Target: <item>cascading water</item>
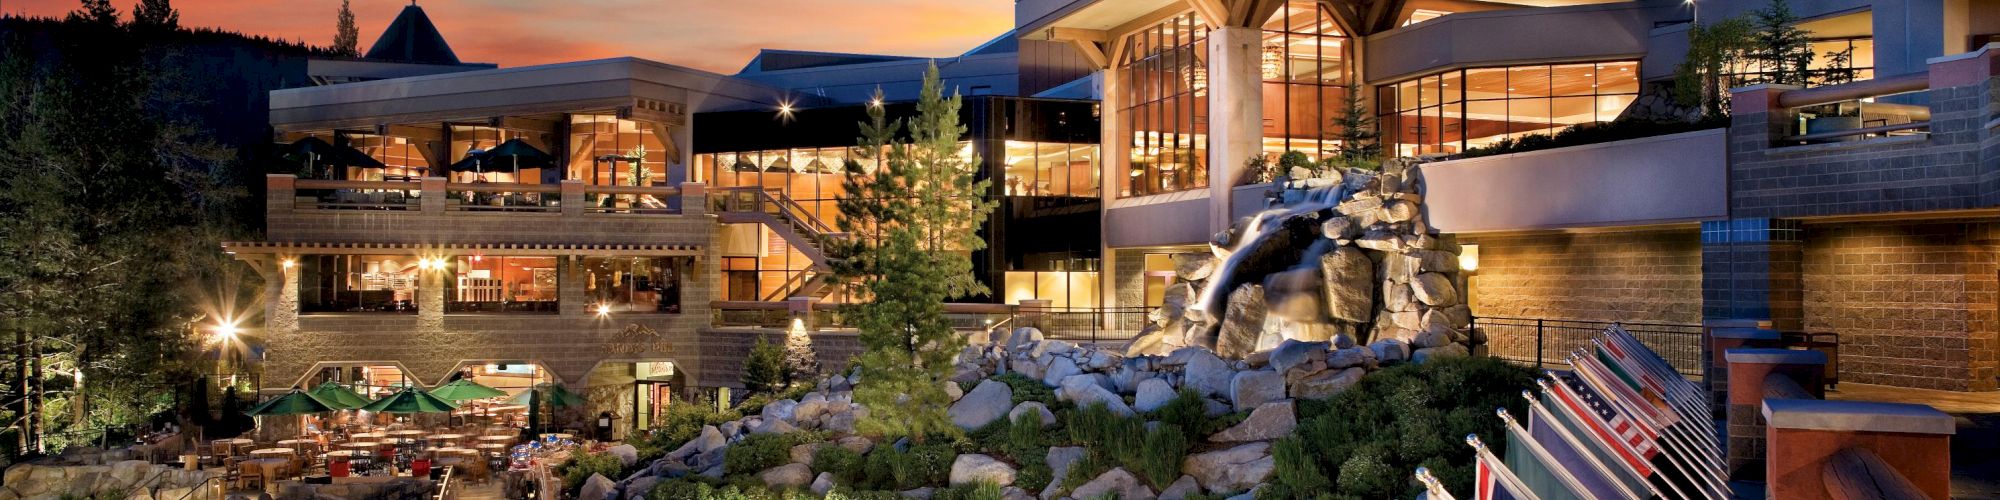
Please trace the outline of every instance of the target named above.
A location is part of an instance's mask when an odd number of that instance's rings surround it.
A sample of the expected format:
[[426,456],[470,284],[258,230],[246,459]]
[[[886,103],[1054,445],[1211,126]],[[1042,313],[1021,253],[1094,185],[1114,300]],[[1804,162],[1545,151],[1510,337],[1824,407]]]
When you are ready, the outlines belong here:
[[1300,200],[1264,210],[1250,217],[1239,234],[1232,238],[1227,255],[1222,256],[1209,280],[1209,285],[1201,290],[1189,310],[1198,312],[1200,321],[1211,323],[1220,321],[1223,313],[1214,309],[1217,295],[1227,293],[1225,284],[1230,283],[1240,262],[1249,252],[1243,251],[1253,248],[1268,238],[1276,224],[1292,217],[1333,208],[1352,194],[1351,183],[1338,182],[1328,185],[1308,188]]

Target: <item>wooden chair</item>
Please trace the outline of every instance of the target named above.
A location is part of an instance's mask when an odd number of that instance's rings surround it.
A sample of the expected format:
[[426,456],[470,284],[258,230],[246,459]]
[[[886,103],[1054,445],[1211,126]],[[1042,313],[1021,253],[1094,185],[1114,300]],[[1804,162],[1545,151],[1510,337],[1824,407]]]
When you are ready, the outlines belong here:
[[248,489],[254,483],[260,490],[265,487],[267,479],[264,474],[264,470],[257,464],[245,462],[238,464],[236,468],[237,472],[236,485],[237,489]]

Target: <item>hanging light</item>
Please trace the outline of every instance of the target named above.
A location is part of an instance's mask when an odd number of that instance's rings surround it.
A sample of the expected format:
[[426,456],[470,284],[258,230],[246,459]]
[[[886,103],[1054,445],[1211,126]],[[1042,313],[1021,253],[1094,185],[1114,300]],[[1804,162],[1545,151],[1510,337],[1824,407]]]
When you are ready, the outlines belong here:
[[1198,97],[1205,96],[1208,88],[1208,74],[1206,69],[1198,60],[1195,64],[1191,65],[1189,84],[1192,94]]
[[1267,80],[1276,79],[1282,76],[1284,53],[1283,47],[1278,44],[1265,44],[1262,49],[1261,66],[1262,78]]

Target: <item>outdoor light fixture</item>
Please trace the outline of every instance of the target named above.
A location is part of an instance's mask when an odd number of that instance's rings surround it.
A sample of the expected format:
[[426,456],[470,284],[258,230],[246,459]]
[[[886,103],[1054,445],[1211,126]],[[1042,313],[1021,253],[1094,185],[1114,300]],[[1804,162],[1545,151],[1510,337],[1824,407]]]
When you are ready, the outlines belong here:
[[282,268],[288,269],[294,267],[296,263],[294,259],[282,259],[281,264]]
[[595,311],[598,316],[608,316],[611,311],[611,307],[607,304],[600,304],[596,306]]
[[225,341],[233,341],[239,333],[239,328],[232,322],[221,322],[212,329],[218,339]]
[[872,98],[869,103],[871,107],[879,107],[883,105],[883,100],[880,98]]
[[1479,266],[1479,245],[1473,244],[1466,244],[1461,246],[1461,250],[1459,258],[1459,263],[1462,271],[1470,273],[1476,272]]

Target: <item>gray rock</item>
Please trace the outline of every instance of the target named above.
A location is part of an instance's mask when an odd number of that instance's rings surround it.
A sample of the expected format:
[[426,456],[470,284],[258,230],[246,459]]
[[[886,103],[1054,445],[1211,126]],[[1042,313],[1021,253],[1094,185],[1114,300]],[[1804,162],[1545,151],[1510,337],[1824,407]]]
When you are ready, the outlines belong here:
[[1234,375],[1234,371],[1211,351],[1197,347],[1190,347],[1176,350],[1169,359],[1177,358],[1182,361],[1184,380],[1182,386],[1194,389],[1206,396],[1228,396],[1230,382]]
[[1138,478],[1121,467],[1116,467],[1079,486],[1069,494],[1072,498],[1091,499],[1109,496],[1123,500],[1152,500],[1156,498],[1153,491],[1140,482]]
[[1246,411],[1268,402],[1284,399],[1286,390],[1284,376],[1272,370],[1255,370],[1236,373],[1231,383],[1230,398],[1235,411]]
[[1343,369],[1351,367],[1367,366],[1374,361],[1373,351],[1367,348],[1357,347],[1350,347],[1329,352],[1326,358],[1326,367],[1333,369]]
[[808,421],[817,420],[819,416],[823,414],[827,407],[828,402],[824,392],[811,392],[801,397],[793,412],[795,421]]
[[951,406],[948,410],[948,415],[954,424],[963,429],[971,430],[980,428],[998,419],[1003,418],[1012,406],[1012,389],[1005,384],[994,380],[985,380]]
[[1207,279],[1212,273],[1217,264],[1214,255],[1207,253],[1178,253],[1169,255],[1174,264],[1176,277],[1183,281],[1198,281]]
[[1226,358],[1239,359],[1253,352],[1257,341],[1264,332],[1267,314],[1263,286],[1256,284],[1245,284],[1230,293],[1225,304],[1225,315],[1218,334],[1215,346],[1216,355]]
[[1126,348],[1125,354],[1129,356],[1163,355],[1178,347],[1173,343],[1184,342],[1184,340],[1175,340],[1182,335],[1179,331],[1166,329],[1155,326],[1148,326],[1146,331],[1137,336]]
[[1342,246],[1320,257],[1320,270],[1324,281],[1323,286],[1328,315],[1335,319],[1352,322],[1366,322],[1374,312],[1374,298],[1372,287],[1375,280],[1373,263],[1364,252],[1354,248]]
[[627,444],[622,444],[605,449],[605,452],[618,458],[622,466],[630,466],[634,464],[638,461],[637,451],[634,446]]
[[815,495],[826,496],[835,486],[831,472],[820,472],[810,485],[810,491]]
[[1295,370],[1301,375],[1313,373],[1325,368],[1327,359],[1327,350],[1330,344],[1326,342],[1304,342],[1293,340],[1287,340],[1280,343],[1270,354],[1270,366],[1278,372],[1290,378]]
[[1036,500],[1035,496],[1031,495],[1025,490],[1019,487],[1013,486],[1002,488],[1000,500]]
[[810,467],[804,464],[790,463],[762,471],[758,475],[762,482],[773,488],[800,488],[807,487],[813,481],[814,477]]
[[805,443],[793,446],[788,451],[791,462],[804,464],[809,466],[813,466],[813,458],[816,453],[821,447],[830,445],[830,443],[824,442],[814,442],[810,443]]
[[1121,397],[1093,381],[1090,377],[1082,376],[1074,376],[1064,380],[1063,384],[1058,391],[1058,396],[1063,399],[1074,402],[1078,408],[1086,408],[1094,404],[1103,404],[1114,414],[1127,417],[1135,415],[1133,409],[1125,403]]
[[1252,442],[1225,449],[1190,455],[1183,460],[1182,469],[1185,474],[1193,476],[1209,493],[1221,493],[1245,490],[1263,481],[1271,475],[1275,465],[1270,452],[1270,444],[1265,442]]
[[899,492],[902,497],[912,499],[925,500],[932,499],[934,488],[930,487],[921,487],[913,489]]
[[1045,461],[1051,467],[1053,480],[1039,493],[1042,498],[1052,498],[1055,492],[1059,490],[1064,479],[1068,476],[1070,467],[1085,457],[1086,453],[1083,447],[1053,447],[1048,450]]
[[1436,307],[1452,306],[1458,304],[1458,295],[1450,278],[1443,274],[1437,273],[1423,273],[1418,275],[1416,280],[1412,282],[1413,295],[1423,304]]
[[1452,335],[1449,331],[1424,330],[1415,333],[1409,340],[1411,345],[1421,350],[1425,348],[1439,347],[1448,344],[1452,342]]
[[1178,395],[1167,382],[1161,379],[1149,379],[1139,383],[1135,395],[1133,406],[1135,410],[1142,412],[1150,412],[1164,406]]
[[847,436],[836,441],[837,445],[856,453],[864,455],[873,449],[875,443],[868,438],[861,436]]
[[1370,344],[1369,348],[1374,352],[1375,357],[1379,363],[1392,363],[1404,361],[1409,359],[1409,348],[1404,341],[1393,339],[1383,339]]
[[1008,412],[1007,417],[1009,422],[1019,421],[1022,415],[1035,415],[1041,426],[1046,427],[1056,422],[1056,417],[1043,403],[1036,401],[1023,401]]
[[611,498],[617,491],[616,483],[600,474],[592,474],[582,485],[577,498],[581,500],[603,500]]
[[1393,312],[1414,311],[1417,304],[1409,285],[1387,280],[1383,280],[1383,307],[1385,311]]
[[1292,382],[1288,390],[1288,395],[1294,398],[1319,400],[1329,398],[1351,387],[1358,382],[1366,372],[1364,368],[1356,366],[1343,369],[1323,371],[1308,377]]
[[1322,236],[1330,240],[1350,240],[1360,235],[1360,228],[1354,224],[1350,218],[1341,216],[1327,218],[1321,225]]
[[1019,351],[1029,344],[1042,341],[1044,337],[1043,333],[1039,330],[1033,327],[1022,327],[1014,329],[1007,342],[1007,347],[1010,352]]
[[719,428],[713,425],[706,425],[701,429],[700,433],[694,441],[697,445],[695,449],[697,453],[705,453],[722,448],[727,445],[727,439],[719,429]]
[[751,434],[781,434],[795,432],[799,430],[796,426],[781,419],[764,419],[751,429]]
[[1159,493],[1158,500],[1183,500],[1189,496],[1201,493],[1201,489],[1198,481],[1192,475],[1183,475]]
[[1043,385],[1054,386],[1059,386],[1065,378],[1083,373],[1082,369],[1070,358],[1057,356],[1048,363],[1042,377]]
[[794,422],[795,415],[795,411],[798,405],[796,401],[788,399],[771,402],[762,408],[761,415],[765,420],[782,420],[788,422]]
[[1283,400],[1258,405],[1245,420],[1235,425],[1209,436],[1208,441],[1215,442],[1269,441],[1289,435],[1296,429],[1297,424],[1294,401]]
[[954,402],[963,397],[964,392],[958,383],[948,380],[939,382],[941,387],[949,399]]
[[990,482],[1003,486],[1011,485],[1015,479],[1016,472],[1013,467],[988,455],[978,454],[959,454],[952,464],[949,473],[949,484],[955,486],[985,482]]
[[657,484],[661,478],[654,476],[643,476],[634,479],[624,487],[624,500],[632,500],[643,499]]

